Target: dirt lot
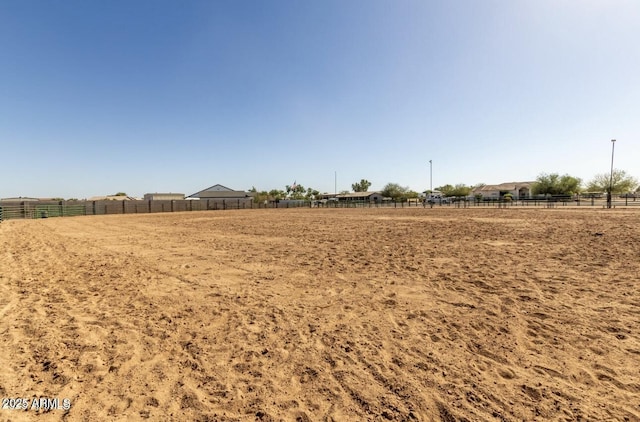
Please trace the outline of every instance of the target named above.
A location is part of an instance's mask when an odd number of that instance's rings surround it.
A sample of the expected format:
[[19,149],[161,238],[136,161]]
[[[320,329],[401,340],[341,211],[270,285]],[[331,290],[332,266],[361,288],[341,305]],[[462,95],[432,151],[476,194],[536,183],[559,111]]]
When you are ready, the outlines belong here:
[[[292,421],[418,420],[423,421],[640,420],[640,212],[618,210],[520,209],[420,209],[338,209],[258,210],[64,218],[0,223],[0,394],[6,398],[24,398],[29,410],[0,409],[0,420],[149,420]],[[32,407],[36,397],[58,408],[45,413]],[[5,408],[21,403],[4,400]]]

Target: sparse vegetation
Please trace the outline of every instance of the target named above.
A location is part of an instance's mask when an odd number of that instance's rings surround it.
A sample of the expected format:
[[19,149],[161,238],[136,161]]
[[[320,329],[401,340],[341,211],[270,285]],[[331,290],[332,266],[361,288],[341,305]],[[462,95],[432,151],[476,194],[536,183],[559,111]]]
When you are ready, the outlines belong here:
[[531,189],[531,193],[534,195],[572,195],[580,193],[582,180],[579,178],[571,176],[567,174],[561,176],[557,173],[545,174],[547,173],[542,173],[537,178]]
[[406,197],[406,195],[409,191],[409,187],[404,187],[396,183],[389,183],[383,188],[382,193],[383,197],[391,198],[391,199],[396,201]]
[[365,179],[361,179],[361,181],[353,184],[351,185],[354,192],[367,192],[370,186],[371,186],[371,182]]
[[609,185],[612,180],[612,194],[620,194],[632,192],[639,188],[637,179],[629,175],[626,171],[622,170],[614,169],[612,178],[610,177],[612,173],[605,173],[596,175],[589,183],[586,189],[591,192],[609,192]]

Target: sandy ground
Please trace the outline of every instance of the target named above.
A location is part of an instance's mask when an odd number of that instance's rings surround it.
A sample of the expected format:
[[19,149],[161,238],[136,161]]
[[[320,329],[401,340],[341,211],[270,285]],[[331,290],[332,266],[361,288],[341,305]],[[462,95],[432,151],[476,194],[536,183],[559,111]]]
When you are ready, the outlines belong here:
[[[57,420],[328,421],[391,420],[448,421],[640,420],[640,212],[618,210],[520,209],[420,209],[259,210],[62,218],[0,223],[0,394],[4,397],[0,420]],[[32,408],[34,399],[45,398],[44,407],[57,407],[47,412]],[[7,398],[24,398],[29,410],[6,409],[21,403]]]

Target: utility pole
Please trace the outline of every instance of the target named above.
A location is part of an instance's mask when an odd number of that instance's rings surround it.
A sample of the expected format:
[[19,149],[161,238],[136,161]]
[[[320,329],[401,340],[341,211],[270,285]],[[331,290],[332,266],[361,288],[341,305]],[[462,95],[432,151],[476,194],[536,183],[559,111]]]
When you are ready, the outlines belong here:
[[609,188],[607,198],[607,208],[612,208],[612,198],[613,176],[613,172],[614,154],[614,150],[616,139],[611,139],[612,145],[611,166],[610,179]]

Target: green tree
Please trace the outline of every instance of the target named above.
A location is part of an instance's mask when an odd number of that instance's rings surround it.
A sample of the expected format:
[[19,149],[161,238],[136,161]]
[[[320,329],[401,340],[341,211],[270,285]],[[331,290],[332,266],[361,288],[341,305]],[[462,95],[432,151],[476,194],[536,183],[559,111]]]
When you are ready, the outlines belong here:
[[286,192],[276,189],[272,189],[272,190],[268,192],[269,197],[274,200],[278,200],[283,199],[286,197]]
[[619,194],[632,192],[638,188],[638,180],[635,178],[629,175],[623,170],[614,169],[612,178],[610,177],[611,173],[605,173],[596,175],[589,183],[587,187],[587,191],[592,192],[609,192],[609,187],[611,181],[612,183],[612,194]]
[[415,191],[411,190],[406,191],[401,198],[403,200],[418,198],[419,198],[419,193]]
[[114,195],[115,196],[129,196],[125,193],[123,192],[119,192]]
[[435,190],[441,192],[443,196],[451,196],[451,192],[455,189],[451,184],[447,184],[436,188]]
[[445,196],[452,196],[459,197],[468,196],[473,188],[464,184],[456,184],[454,187],[450,184],[442,186],[435,189],[440,192]]
[[459,184],[455,186],[455,189],[453,193],[453,196],[462,197],[466,197],[470,195],[474,187],[472,186],[468,186],[463,184]]
[[295,183],[292,185],[286,185],[285,187],[288,199],[299,200],[300,200],[304,199],[306,190],[303,186]]
[[367,192],[370,186],[371,186],[371,182],[365,179],[361,179],[361,181],[353,184],[351,185],[354,192]]
[[571,195],[579,193],[582,181],[581,179],[566,174],[561,176],[556,173],[547,174],[543,173],[537,177],[536,181],[531,188],[531,193],[535,195]]
[[304,199],[307,200],[313,200],[318,198],[319,192],[320,191],[311,188],[307,188]]
[[409,191],[409,187],[403,187],[396,183],[388,183],[383,189],[381,193],[385,197],[391,198],[394,200],[399,200]]
[[459,197],[464,197],[469,196],[474,187],[465,185],[466,184],[456,184],[450,192],[449,194],[450,196]]
[[262,203],[269,200],[269,193],[266,191],[259,191],[254,187],[248,191],[253,194],[253,199],[254,203]]

